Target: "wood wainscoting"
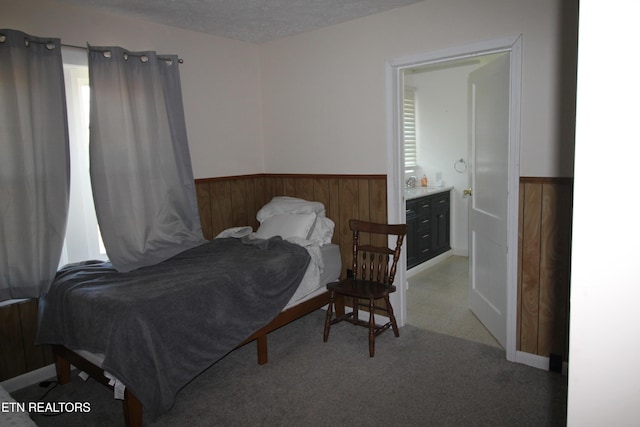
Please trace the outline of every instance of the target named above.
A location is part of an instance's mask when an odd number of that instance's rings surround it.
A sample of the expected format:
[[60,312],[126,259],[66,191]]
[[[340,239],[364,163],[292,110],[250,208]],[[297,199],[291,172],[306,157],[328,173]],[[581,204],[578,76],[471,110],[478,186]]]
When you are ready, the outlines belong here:
[[37,300],[32,299],[0,307],[0,382],[53,363],[53,356],[50,346],[38,346],[34,345],[37,329],[38,307]]
[[[351,234],[348,227],[348,219],[353,218],[382,222],[387,221],[387,208],[386,175],[295,175],[261,174],[255,175],[205,179],[196,180],[196,190],[204,238],[211,239],[228,227],[251,225],[256,230],[258,225],[256,218],[256,212],[274,196],[284,195],[322,202],[325,206],[328,215],[336,224],[333,242],[340,245],[344,265],[348,265],[351,252]],[[37,300],[33,299],[0,307],[0,382],[53,363],[51,348],[47,346],[34,346],[37,327]]]
[[[522,177],[520,181],[518,271],[517,350],[546,357],[552,354],[560,355],[566,361],[568,357],[568,325],[573,179]],[[250,225],[256,229],[258,224],[255,218],[257,211],[274,196],[285,195],[323,202],[329,216],[336,224],[333,242],[340,245],[344,270],[350,264],[351,248],[351,234],[348,228],[348,219],[353,218],[382,222],[387,221],[386,175],[295,175],[261,174],[258,175],[216,178],[196,180],[196,187],[204,236],[209,239],[228,227]]]
[[537,178],[521,177],[519,188],[519,241],[518,276],[517,351],[548,357],[552,354],[561,356],[563,361],[568,361],[569,312],[573,179],[569,178]]
[[348,219],[355,218],[376,222],[387,222],[387,182],[386,175],[328,175],[260,174],[256,175],[202,179],[196,180],[196,190],[204,238],[211,239],[226,228],[250,225],[256,230],[259,224],[256,219],[256,212],[275,196],[290,196],[323,203],[328,217],[335,222],[333,243],[338,244],[341,250],[343,266],[350,265],[352,236],[348,224]]
[[[518,280],[517,350],[546,357],[555,353],[568,360],[568,321],[573,180],[549,178],[520,178]],[[305,175],[259,174],[255,175],[202,179],[196,180],[196,190],[204,237],[211,239],[226,228],[249,225],[257,229],[256,212],[274,196],[284,195],[322,202],[326,206],[327,216],[336,223],[333,242],[341,246],[343,274],[350,262],[351,250],[351,234],[348,227],[348,219],[353,218],[378,222],[387,222],[387,175]],[[49,346],[33,346],[37,325],[37,300],[31,300],[0,307],[0,382],[53,363]]]

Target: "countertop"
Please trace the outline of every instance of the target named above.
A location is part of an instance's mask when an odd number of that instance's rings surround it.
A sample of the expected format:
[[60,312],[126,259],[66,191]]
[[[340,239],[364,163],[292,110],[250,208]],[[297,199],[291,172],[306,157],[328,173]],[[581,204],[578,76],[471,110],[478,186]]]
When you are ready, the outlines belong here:
[[451,190],[454,187],[450,186],[434,187],[430,186],[426,187],[422,187],[416,186],[418,187],[409,188],[405,189],[405,200],[410,200],[425,196],[439,193]]

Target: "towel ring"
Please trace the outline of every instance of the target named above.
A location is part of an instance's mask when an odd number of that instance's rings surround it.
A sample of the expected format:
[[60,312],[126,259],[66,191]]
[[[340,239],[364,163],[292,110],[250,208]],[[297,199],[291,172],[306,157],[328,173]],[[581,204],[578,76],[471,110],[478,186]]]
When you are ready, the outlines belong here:
[[455,172],[461,173],[465,172],[467,169],[467,165],[465,161],[462,158],[460,159],[454,163],[454,169],[457,171]]

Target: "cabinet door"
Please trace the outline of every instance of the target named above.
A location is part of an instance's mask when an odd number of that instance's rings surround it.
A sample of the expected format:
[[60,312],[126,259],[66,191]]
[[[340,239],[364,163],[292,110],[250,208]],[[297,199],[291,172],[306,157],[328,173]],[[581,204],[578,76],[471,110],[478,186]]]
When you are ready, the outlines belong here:
[[445,192],[406,201],[406,220],[408,228],[406,240],[407,244],[407,267],[411,268],[436,256],[450,249],[450,206],[449,202],[450,192]]
[[448,206],[443,206],[435,211],[434,221],[435,225],[435,252],[442,253],[450,248],[450,214]]
[[446,192],[436,196],[434,196],[433,205],[434,206],[432,219],[433,225],[433,230],[434,256],[445,252],[450,249],[450,193]]
[[432,256],[433,244],[432,236],[433,234],[432,207],[432,200],[431,196],[428,196],[417,199],[417,210],[418,214],[417,227],[418,227],[416,236],[417,242],[418,258],[418,262],[421,263],[427,260]]
[[423,262],[433,257],[433,242],[432,231],[430,228],[425,230],[420,230],[417,237],[418,253],[418,261]]
[[418,255],[417,238],[416,238],[418,226],[417,205],[415,200],[406,201],[406,215],[407,233],[406,238],[407,258],[407,268],[410,268],[418,264]]

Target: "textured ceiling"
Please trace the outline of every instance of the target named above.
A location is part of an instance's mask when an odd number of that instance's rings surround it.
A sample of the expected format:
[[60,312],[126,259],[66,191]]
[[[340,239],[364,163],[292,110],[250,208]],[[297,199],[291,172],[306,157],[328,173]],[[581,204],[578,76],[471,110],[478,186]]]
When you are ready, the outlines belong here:
[[422,0],[60,0],[64,2],[97,8],[119,14],[124,14],[163,24],[249,42],[259,43],[336,24],[418,2]]

